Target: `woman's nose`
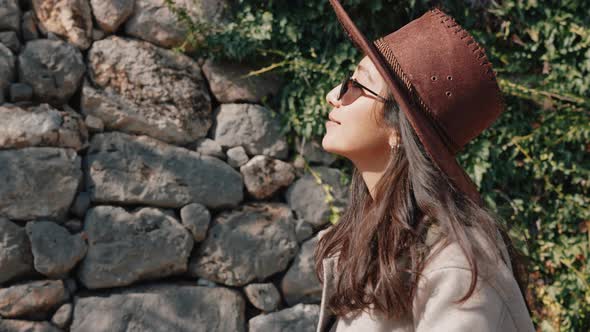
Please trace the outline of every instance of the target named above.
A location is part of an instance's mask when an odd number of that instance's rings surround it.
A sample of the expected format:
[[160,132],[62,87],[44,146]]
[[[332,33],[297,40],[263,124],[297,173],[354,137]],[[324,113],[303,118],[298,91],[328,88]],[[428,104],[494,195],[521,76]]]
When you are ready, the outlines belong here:
[[330,104],[335,107],[337,107],[341,106],[341,101],[337,100],[337,96],[340,89],[340,85],[338,85],[329,92],[328,93],[326,96],[326,101]]

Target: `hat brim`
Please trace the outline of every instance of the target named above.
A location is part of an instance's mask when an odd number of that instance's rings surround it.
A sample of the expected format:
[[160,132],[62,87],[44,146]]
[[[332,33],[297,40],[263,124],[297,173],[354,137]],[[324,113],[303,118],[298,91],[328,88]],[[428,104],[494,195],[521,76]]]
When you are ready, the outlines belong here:
[[369,57],[379,72],[390,89],[396,101],[414,129],[424,148],[430,158],[450,180],[456,189],[462,192],[470,199],[478,205],[482,205],[482,200],[476,185],[469,176],[459,164],[453,154],[445,144],[435,128],[435,124],[432,123],[430,118],[425,114],[412,102],[405,90],[400,87],[398,79],[374,44],[368,41],[350,18],[338,0],[329,0],[341,25],[350,39],[352,40],[356,47]]

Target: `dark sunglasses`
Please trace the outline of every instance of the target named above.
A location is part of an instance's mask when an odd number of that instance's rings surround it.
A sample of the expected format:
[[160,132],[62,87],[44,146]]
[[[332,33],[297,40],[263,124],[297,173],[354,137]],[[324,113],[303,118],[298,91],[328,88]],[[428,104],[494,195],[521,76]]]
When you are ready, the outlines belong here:
[[388,100],[360,83],[356,79],[352,78],[352,72],[349,72],[345,78],[342,82],[340,91],[337,100],[339,100],[345,95],[348,90],[349,86],[349,84],[352,84],[357,87],[365,90],[376,96],[379,100],[383,102],[387,102]]

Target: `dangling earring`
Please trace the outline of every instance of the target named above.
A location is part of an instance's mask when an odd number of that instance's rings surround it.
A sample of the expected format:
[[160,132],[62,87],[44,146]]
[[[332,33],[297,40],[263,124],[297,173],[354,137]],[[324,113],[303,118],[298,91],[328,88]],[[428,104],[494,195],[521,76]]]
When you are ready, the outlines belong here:
[[390,146],[392,154],[394,151],[394,150],[398,150],[399,148],[399,142],[397,142],[395,146],[392,145]]
[[399,148],[400,143],[399,142],[399,138],[396,142],[395,146],[391,145],[390,146],[392,154],[395,151],[393,150],[398,150]]

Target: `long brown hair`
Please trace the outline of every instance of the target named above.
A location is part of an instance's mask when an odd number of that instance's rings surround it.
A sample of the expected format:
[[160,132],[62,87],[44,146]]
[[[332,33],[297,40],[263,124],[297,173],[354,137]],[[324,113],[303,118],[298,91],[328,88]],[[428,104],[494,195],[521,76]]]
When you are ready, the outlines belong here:
[[[466,301],[474,292],[478,275],[477,262],[483,251],[467,236],[467,227],[475,227],[496,250],[496,257],[501,257],[500,247],[496,239],[497,232],[501,234],[509,254],[513,272],[526,303],[525,291],[528,283],[526,271],[526,257],[514,247],[501,218],[486,206],[479,206],[454,188],[451,182],[431,161],[404,114],[395,102],[389,102],[375,112],[378,123],[393,128],[400,134],[401,142],[398,150],[393,153],[382,177],[376,185],[373,200],[358,169],[354,167],[347,207],[336,224],[321,237],[315,250],[315,272],[319,280],[323,282],[322,260],[327,257],[338,255],[338,280],[335,292],[328,301],[328,306],[338,317],[359,310],[365,311],[372,305],[373,309],[389,319],[412,320],[412,303],[420,274],[427,262],[425,258],[434,256],[451,242],[457,242],[467,258],[472,271],[470,289],[458,302]],[[426,233],[431,225],[436,225],[444,235],[440,240],[445,244],[429,256],[425,246]],[[392,94],[385,89],[392,101]]]

